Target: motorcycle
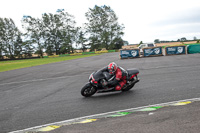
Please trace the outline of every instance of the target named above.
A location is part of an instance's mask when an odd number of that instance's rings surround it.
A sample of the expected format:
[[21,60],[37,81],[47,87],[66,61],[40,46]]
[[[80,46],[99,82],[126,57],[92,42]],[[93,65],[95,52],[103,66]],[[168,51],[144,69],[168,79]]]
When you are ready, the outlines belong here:
[[[112,75],[111,76],[108,72],[94,71],[89,77],[89,81],[81,90],[81,92],[82,96],[87,97],[89,97],[95,94],[96,93],[113,92],[118,90],[115,90],[115,87],[111,86],[105,86],[104,83],[112,80],[116,77]],[[121,90],[122,92],[127,91],[128,91],[133,88],[136,83],[140,81],[139,77],[138,79],[139,70],[135,69],[128,69],[126,70],[127,74],[127,82]]]

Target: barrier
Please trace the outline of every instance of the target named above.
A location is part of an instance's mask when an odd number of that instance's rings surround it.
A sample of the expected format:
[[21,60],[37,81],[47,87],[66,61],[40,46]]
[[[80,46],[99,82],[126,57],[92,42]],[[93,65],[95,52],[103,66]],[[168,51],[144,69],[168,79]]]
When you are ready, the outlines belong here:
[[143,53],[144,57],[155,56],[162,56],[163,55],[162,52],[162,47],[149,47],[147,48],[143,48]]
[[78,55],[82,55],[82,53],[72,53],[74,54],[70,54],[70,56]]
[[121,49],[120,52],[120,59],[132,58],[136,58],[140,57],[140,53],[139,49]]
[[50,58],[59,57],[59,55],[53,55],[51,56],[47,56]]
[[[10,61],[17,60],[21,60],[34,59],[38,59],[42,57],[29,57],[27,58],[17,58],[11,59],[7,58],[3,59],[0,59],[0,61]],[[43,57],[44,57],[44,56],[43,55]]]
[[95,51],[96,54],[104,53],[108,53],[108,50],[103,50],[105,51]]
[[117,52],[114,50],[108,50],[108,52]]
[[84,52],[82,53],[83,55],[88,54],[95,54],[95,52]]
[[188,45],[187,50],[188,54],[200,53],[200,44],[196,44],[192,45]]
[[61,55],[58,56],[60,57],[71,56],[69,55],[71,54],[63,54]]
[[180,46],[171,46],[165,47],[165,55],[175,55],[182,54],[186,54],[186,46],[184,45]]
[[112,52],[116,52],[116,50],[103,50],[103,51],[89,52],[76,53],[70,54],[66,54],[56,55],[46,56],[42,56],[45,58],[49,58],[60,57],[71,56],[80,55],[93,54],[98,54]]

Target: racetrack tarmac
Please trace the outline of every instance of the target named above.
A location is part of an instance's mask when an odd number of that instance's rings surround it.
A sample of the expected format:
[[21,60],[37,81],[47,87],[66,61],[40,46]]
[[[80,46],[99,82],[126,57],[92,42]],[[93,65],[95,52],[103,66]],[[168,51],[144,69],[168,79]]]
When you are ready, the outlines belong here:
[[[199,83],[200,79],[200,61],[199,63],[200,54],[170,56],[152,57],[132,59],[122,60],[119,59],[119,53],[108,53],[102,55],[73,60],[21,69],[4,72],[0,72],[0,131],[5,132],[14,131],[41,125],[85,116],[137,107],[174,101],[200,97]],[[97,94],[89,98],[85,98],[81,96],[80,91],[81,89],[88,80],[89,75],[94,71],[99,69],[105,66],[113,61],[126,69],[131,68],[138,68],[140,72],[139,76],[141,80],[131,91],[124,93],[120,92]]]
[[177,133],[190,132],[194,133],[199,132],[200,126],[199,112],[200,110],[200,98],[194,98],[192,99],[187,99],[179,101],[176,101],[141,107],[128,109],[100,114],[73,119],[59,122],[53,123],[46,125],[42,125],[38,127],[34,127],[27,129],[19,131],[13,132],[11,133],[34,133],[38,132],[59,133],[97,133],[101,132],[106,133],[119,133],[123,132],[130,133],[134,132],[151,133]]
[[194,102],[187,105],[178,106],[166,106],[156,110],[156,111],[137,111],[124,116],[107,118],[96,119],[96,121],[88,123],[84,123],[74,124],[63,126],[54,130],[48,132],[51,133],[100,133],[98,132],[105,133],[198,133],[200,130],[200,102],[198,101],[199,102]]

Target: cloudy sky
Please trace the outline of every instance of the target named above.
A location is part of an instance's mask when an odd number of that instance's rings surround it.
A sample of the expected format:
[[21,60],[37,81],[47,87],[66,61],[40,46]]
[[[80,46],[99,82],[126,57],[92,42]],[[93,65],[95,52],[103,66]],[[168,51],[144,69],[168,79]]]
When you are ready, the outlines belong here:
[[165,40],[176,40],[180,38],[185,37],[188,39],[192,39],[195,37],[200,40],[200,0],[2,0],[0,7],[0,18],[12,18],[17,26],[21,29],[21,20],[24,15],[28,15],[40,18],[43,13],[55,13],[57,9],[65,9],[69,14],[74,15],[78,26],[82,26],[83,23],[86,22],[85,14],[89,8],[92,8],[96,5],[101,6],[106,5],[111,7],[114,11],[118,17],[119,24],[124,24],[125,28],[124,30],[125,34],[122,38],[130,43],[139,43],[140,41],[147,42],[152,42],[156,39]]

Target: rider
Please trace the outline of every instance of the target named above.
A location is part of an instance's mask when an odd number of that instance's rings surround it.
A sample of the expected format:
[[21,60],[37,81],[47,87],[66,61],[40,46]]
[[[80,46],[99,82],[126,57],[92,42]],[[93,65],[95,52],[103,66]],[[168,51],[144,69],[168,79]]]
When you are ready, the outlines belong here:
[[110,86],[115,86],[115,90],[119,91],[120,90],[124,87],[125,87],[125,85],[127,81],[127,74],[126,70],[119,66],[117,66],[117,64],[113,62],[109,63],[109,65],[101,70],[99,71],[105,72],[105,71],[110,73],[111,75],[115,76],[115,79],[112,80],[107,82],[108,83],[104,83],[104,87],[105,85]]

